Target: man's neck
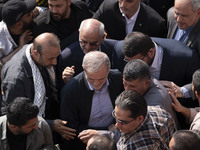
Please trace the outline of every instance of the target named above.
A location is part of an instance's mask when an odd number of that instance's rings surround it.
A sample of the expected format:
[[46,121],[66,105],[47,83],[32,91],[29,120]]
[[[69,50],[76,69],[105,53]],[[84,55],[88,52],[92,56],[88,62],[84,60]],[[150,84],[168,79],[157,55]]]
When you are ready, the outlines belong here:
[[19,135],[18,134],[15,130],[13,126],[15,125],[9,125],[11,124],[7,123],[8,130],[13,134],[15,135]]
[[24,32],[23,31],[22,29],[18,27],[12,26],[13,27],[8,27],[8,29],[10,33],[10,34],[15,35],[20,35]]

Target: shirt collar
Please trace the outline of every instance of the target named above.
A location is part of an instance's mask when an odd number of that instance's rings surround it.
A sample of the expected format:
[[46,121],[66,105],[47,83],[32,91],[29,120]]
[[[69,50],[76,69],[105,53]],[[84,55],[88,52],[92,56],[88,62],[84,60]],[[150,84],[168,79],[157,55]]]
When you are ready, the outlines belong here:
[[153,68],[158,68],[159,66],[159,49],[162,47],[158,46],[155,42],[153,42],[155,46],[155,54],[154,59],[150,67]]
[[[122,14],[122,16],[124,16],[126,20],[127,23],[134,21],[135,22],[139,13],[140,7],[140,2],[139,5],[138,9],[134,15],[129,19],[127,18],[125,14],[121,12]],[[121,11],[121,10],[120,9],[120,11]]]

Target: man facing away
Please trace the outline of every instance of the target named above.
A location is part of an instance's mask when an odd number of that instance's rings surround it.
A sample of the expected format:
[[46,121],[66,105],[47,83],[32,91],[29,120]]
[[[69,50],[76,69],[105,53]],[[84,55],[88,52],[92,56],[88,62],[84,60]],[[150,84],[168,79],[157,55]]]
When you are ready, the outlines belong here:
[[37,106],[33,104],[31,100],[29,98],[17,97],[13,102],[9,104],[6,110],[6,115],[0,117],[0,133],[1,131],[0,138],[1,140],[0,145],[0,149],[3,150],[14,150],[18,149],[31,150],[41,149],[45,147],[53,144],[51,131],[48,125],[44,119],[38,116],[39,110]]
[[116,129],[112,131],[85,130],[78,135],[80,139],[86,142],[92,136],[98,134],[109,134],[112,138],[116,140],[117,144],[117,149],[124,150],[142,149],[146,149],[153,150],[151,149],[168,150],[168,145],[170,140],[173,134],[176,130],[176,126],[170,114],[163,109],[159,106],[148,106],[144,97],[137,92],[133,90],[126,90],[119,95],[115,102],[115,108],[112,114],[116,121],[115,125]]
[[187,130],[180,130],[176,132],[175,132],[172,137],[169,144],[169,150],[199,150],[200,144],[200,138],[195,132]]

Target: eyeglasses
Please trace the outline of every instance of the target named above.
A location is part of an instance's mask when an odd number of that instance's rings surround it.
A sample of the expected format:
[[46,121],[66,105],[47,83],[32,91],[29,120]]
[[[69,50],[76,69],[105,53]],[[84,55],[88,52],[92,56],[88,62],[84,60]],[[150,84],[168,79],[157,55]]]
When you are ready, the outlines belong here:
[[[138,58],[136,59],[144,60],[144,58],[145,58],[147,54],[145,54],[145,56],[144,54],[142,58]],[[128,60],[125,56],[123,60],[128,63],[130,60]],[[131,60],[132,60],[132,59],[131,58]]]
[[116,118],[115,114],[115,110],[113,110],[112,115],[114,119],[118,122],[123,125],[126,125],[132,122],[133,120],[134,122],[134,119],[130,121],[126,121],[120,120],[117,118]]
[[89,43],[91,42],[87,42],[85,41],[81,40],[79,41],[81,45],[84,45],[89,44],[89,45],[94,47],[99,45],[101,43],[99,42],[93,42]]

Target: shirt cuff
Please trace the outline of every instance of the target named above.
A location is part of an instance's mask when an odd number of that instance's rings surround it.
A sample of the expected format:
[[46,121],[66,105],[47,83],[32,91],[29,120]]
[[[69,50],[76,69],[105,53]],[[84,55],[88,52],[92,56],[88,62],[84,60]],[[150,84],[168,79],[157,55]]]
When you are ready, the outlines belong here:
[[191,96],[189,92],[185,87],[181,87],[181,89],[180,90],[184,97],[185,98],[190,98]]

